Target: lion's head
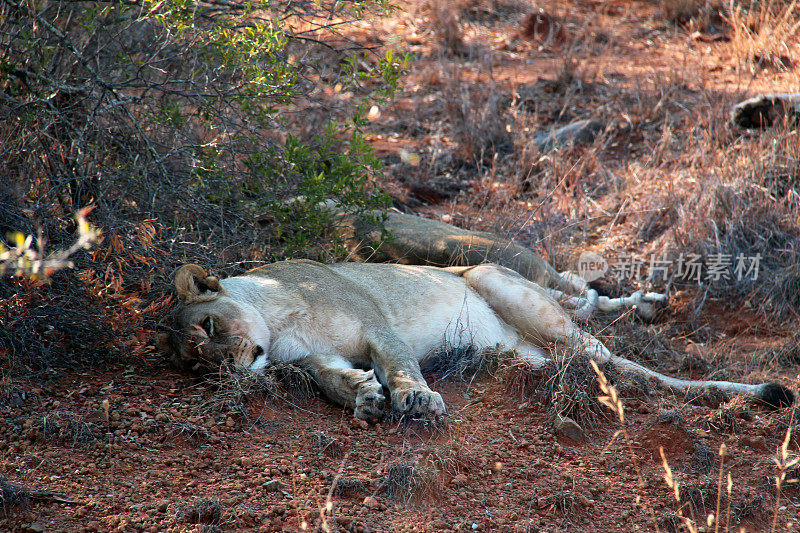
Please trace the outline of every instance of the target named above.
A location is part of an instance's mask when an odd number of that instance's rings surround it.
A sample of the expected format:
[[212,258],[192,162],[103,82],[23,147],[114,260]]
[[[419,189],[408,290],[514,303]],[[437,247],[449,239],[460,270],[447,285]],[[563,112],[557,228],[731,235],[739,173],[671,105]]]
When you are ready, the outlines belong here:
[[196,371],[217,369],[222,363],[232,363],[238,366],[254,369],[263,367],[266,363],[266,352],[269,341],[268,331],[259,313],[250,305],[232,298],[217,277],[209,275],[201,266],[190,264],[180,268],[175,275],[174,284],[181,303],[175,314],[174,328],[159,336],[159,344],[163,352],[169,355],[174,364]]

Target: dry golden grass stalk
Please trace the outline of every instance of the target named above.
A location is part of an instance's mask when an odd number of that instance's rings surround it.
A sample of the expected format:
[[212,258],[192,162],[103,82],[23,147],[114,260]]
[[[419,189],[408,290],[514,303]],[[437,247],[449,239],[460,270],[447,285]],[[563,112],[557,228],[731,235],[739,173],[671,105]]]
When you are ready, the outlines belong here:
[[715,533],[718,533],[720,520],[719,522],[720,509],[722,486],[722,477],[725,457],[727,450],[726,444],[722,443],[719,450],[720,460],[718,479],[718,488],[717,493],[716,508],[714,516]]
[[621,428],[615,435],[615,436],[621,432],[625,438],[626,444],[637,476],[638,484],[637,483],[638,493],[636,499],[637,504],[641,504],[649,513],[657,532],[659,530],[653,507],[650,503],[649,499],[642,489],[645,485],[642,475],[638,459],[633,450],[632,441],[625,427],[624,406],[614,386],[610,385],[605,375],[594,360],[590,360],[591,365],[597,375],[600,388],[605,395],[598,397],[598,401],[613,411],[617,416],[621,424]]
[[683,515],[683,505],[681,505],[680,490],[680,486],[674,477],[665,455],[663,447],[659,446],[659,450],[662,460],[662,465],[664,469],[664,479],[667,486],[673,490],[674,495],[677,505],[677,514],[683,522],[687,529],[692,533],[697,533],[697,528],[691,519]]
[[[791,425],[786,432],[784,440],[781,446],[777,448],[775,460],[778,471],[776,478],[776,496],[773,519],[771,530],[773,533],[776,529],[779,510],[779,505],[782,485],[786,480],[786,472],[791,468],[800,462],[800,458],[789,453],[788,448],[791,438]],[[796,480],[790,480],[791,483]]]

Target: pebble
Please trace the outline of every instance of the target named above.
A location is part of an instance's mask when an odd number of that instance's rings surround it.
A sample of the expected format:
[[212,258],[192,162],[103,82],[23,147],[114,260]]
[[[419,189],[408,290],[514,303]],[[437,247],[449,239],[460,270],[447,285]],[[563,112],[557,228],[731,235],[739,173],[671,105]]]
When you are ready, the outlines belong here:
[[566,437],[575,442],[580,442],[584,440],[584,430],[579,424],[570,418],[557,415],[553,424],[556,434],[562,436]]
[[262,484],[262,486],[266,491],[271,492],[280,492],[284,490],[284,485],[280,481],[276,479],[272,479]]
[[363,505],[368,508],[374,510],[378,510],[382,507],[380,503],[377,499],[372,496],[368,496],[363,500]]
[[464,485],[468,482],[468,478],[465,474],[461,473],[462,474],[457,474],[452,480],[451,484],[458,486]]
[[686,345],[685,349],[685,353],[699,358],[705,358],[708,353],[708,349],[707,345],[690,342]]

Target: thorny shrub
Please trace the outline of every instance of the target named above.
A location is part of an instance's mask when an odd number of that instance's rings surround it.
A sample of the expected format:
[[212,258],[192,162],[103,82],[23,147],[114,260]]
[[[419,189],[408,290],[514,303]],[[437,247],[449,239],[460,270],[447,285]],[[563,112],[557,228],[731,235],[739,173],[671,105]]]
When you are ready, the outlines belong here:
[[[86,218],[104,234],[91,253],[79,249],[72,258],[77,270],[57,273],[49,284],[0,277],[0,358],[2,373],[18,366],[62,364],[95,353],[147,356],[145,331],[153,329],[169,306],[169,278],[176,265],[191,261],[237,273],[254,262],[300,254],[317,258],[326,253],[321,244],[331,216],[316,200],[330,196],[352,211],[364,213],[387,204],[385,195],[372,184],[381,167],[361,133],[366,109],[391,97],[405,64],[406,56],[367,48],[344,38],[339,29],[351,22],[392,8],[384,2],[228,2],[170,0],[163,2],[48,1],[35,3],[0,0],[0,163],[7,179],[0,180],[0,234],[37,234],[54,249],[66,249],[81,236],[71,214],[89,205],[96,207]],[[260,229],[254,220],[266,214],[276,222]],[[286,204],[286,200],[302,194],[307,202]]]

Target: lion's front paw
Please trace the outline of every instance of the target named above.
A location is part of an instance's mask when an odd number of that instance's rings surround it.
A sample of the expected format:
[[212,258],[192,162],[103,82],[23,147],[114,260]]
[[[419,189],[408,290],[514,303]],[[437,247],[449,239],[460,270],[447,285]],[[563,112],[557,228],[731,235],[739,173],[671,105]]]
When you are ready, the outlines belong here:
[[392,391],[392,403],[394,408],[403,414],[416,415],[433,418],[446,414],[446,408],[443,400],[440,394],[431,390],[423,385]]
[[385,411],[385,396],[383,395],[382,386],[376,381],[362,384],[358,392],[355,404],[354,417],[364,420],[370,420],[374,418],[382,418]]

